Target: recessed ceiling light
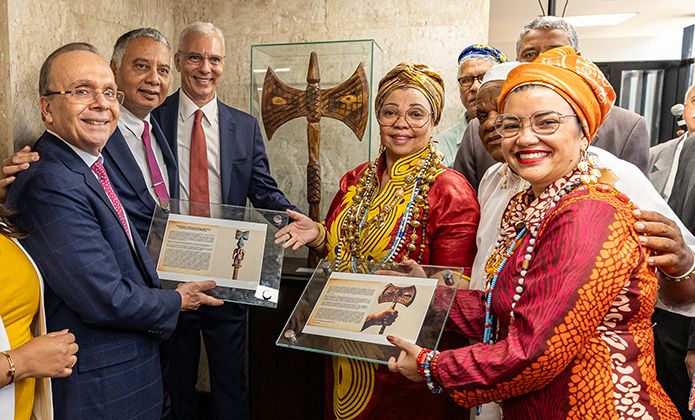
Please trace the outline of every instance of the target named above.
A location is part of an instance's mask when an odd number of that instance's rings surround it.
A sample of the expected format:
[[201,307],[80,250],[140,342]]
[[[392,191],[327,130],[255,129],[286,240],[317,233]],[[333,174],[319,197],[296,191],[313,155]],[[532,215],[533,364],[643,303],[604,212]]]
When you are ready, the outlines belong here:
[[637,14],[638,13],[623,13],[619,14],[588,15],[576,16],[569,16],[563,19],[576,27],[603,26],[608,26],[621,24]]

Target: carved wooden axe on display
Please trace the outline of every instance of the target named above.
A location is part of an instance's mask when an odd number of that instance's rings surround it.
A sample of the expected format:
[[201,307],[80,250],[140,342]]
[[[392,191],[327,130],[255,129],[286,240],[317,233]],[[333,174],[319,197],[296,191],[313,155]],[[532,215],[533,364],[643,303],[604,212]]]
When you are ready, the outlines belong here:
[[317,52],[311,52],[307,76],[307,86],[305,90],[296,89],[281,81],[270,66],[267,70],[263,86],[261,110],[263,123],[268,140],[270,141],[275,131],[285,123],[296,118],[306,117],[307,123],[308,154],[307,177],[307,201],[309,205],[309,217],[315,221],[320,221],[321,181],[320,150],[320,121],[322,117],[329,117],[345,123],[361,142],[368,121],[369,109],[369,85],[363,64],[359,64],[351,77],[333,88],[321,89],[319,85],[320,79]]

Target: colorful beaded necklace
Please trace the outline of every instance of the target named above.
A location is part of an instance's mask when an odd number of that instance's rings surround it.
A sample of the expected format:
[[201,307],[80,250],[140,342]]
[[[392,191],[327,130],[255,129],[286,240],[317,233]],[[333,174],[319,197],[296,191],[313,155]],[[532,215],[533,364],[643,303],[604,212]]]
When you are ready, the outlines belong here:
[[583,181],[574,181],[563,186],[552,199],[552,201],[540,217],[540,221],[530,228],[519,221],[516,227],[518,232],[511,240],[508,246],[504,246],[509,238],[500,234],[496,248],[485,266],[488,276],[485,294],[485,317],[483,343],[492,344],[497,341],[499,334],[499,325],[495,316],[492,312],[492,300],[495,287],[500,274],[517,247],[529,232],[531,236],[526,252],[522,261],[520,273],[516,286],[510,313],[511,323],[514,319],[514,310],[524,290],[524,281],[532,260],[535,249],[538,228],[550,209],[556,206],[562,197],[576,189]]
[[368,217],[373,202],[379,191],[379,183],[377,165],[381,155],[374,161],[369,163],[363,175],[356,184],[356,190],[339,231],[340,237],[336,252],[336,262],[349,259],[354,270],[358,269],[357,261],[367,259],[368,255],[362,255],[363,242],[369,237],[370,230],[382,227],[387,218],[402,198],[408,188],[412,184],[412,190],[394,238],[389,247],[389,251],[378,263],[392,262],[405,247],[406,251],[402,256],[402,260],[413,258],[410,254],[418,250],[416,243],[420,238],[419,252],[416,259],[419,262],[424,254],[427,216],[429,211],[428,194],[431,186],[440,170],[441,154],[435,150],[431,141],[427,148],[427,156],[418,160],[409,174],[405,176],[405,186],[397,190],[392,201],[384,206],[376,215]]

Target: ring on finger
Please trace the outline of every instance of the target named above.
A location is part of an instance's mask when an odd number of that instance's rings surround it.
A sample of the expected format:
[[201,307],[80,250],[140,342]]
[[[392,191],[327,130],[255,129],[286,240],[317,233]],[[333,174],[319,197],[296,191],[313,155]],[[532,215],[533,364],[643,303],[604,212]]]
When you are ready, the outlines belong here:
[[77,361],[77,357],[76,355],[72,355],[72,361],[70,367],[71,368],[72,368],[76,365]]

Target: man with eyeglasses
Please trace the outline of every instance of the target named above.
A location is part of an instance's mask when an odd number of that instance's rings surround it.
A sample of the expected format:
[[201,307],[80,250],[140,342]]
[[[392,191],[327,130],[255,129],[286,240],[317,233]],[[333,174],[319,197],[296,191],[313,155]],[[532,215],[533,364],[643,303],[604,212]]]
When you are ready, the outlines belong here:
[[[644,174],[648,174],[649,154],[650,142],[645,118],[633,112],[614,105],[605,121],[601,126],[592,145],[608,151],[614,155],[637,166]],[[531,62],[540,54],[554,47],[571,46],[578,51],[579,38],[573,26],[561,18],[553,16],[543,16],[533,20],[523,27],[516,44],[517,59],[521,62]],[[455,159],[454,169],[463,173],[475,189],[486,170],[495,163],[485,152],[478,136],[479,124],[477,120],[472,120],[465,132]]]
[[[296,209],[279,189],[269,170],[269,164],[259,126],[255,118],[221,102],[216,94],[225,66],[225,46],[223,33],[211,23],[195,22],[183,29],[179,37],[178,50],[175,55],[175,65],[181,76],[181,89],[169,97],[152,114],[161,127],[179,163],[180,196],[182,200],[190,200],[190,214],[210,216],[210,202],[244,206],[249,199],[254,207],[275,210]],[[197,395],[195,390],[198,374],[201,331],[208,357],[214,416],[218,418],[250,419],[244,364],[247,308],[243,305],[227,302],[222,307],[200,311],[195,314],[183,314],[169,344],[172,369],[167,381],[171,394],[174,414],[177,419],[191,419],[197,416]]]
[[[460,54],[458,58],[459,67],[457,80],[459,87],[460,99],[466,110],[464,119],[454,126],[436,136],[438,143],[438,149],[445,154],[444,164],[462,173],[476,190],[479,179],[470,176],[476,171],[475,164],[477,160],[485,161],[487,157],[484,152],[475,157],[461,156],[457,158],[457,152],[461,147],[463,135],[470,121],[474,120],[476,115],[476,99],[479,86],[484,75],[493,65],[506,62],[507,58],[502,52],[495,48],[484,44],[474,44],[465,48]],[[476,151],[472,148],[463,147],[468,151]]]
[[[516,67],[524,63],[511,62],[494,66],[486,75],[479,90],[477,104],[481,145],[497,162],[484,175],[479,185],[478,198],[481,210],[481,216],[476,238],[478,250],[472,269],[470,289],[484,290],[486,282],[484,266],[495,246],[501,219],[510,199],[528,187],[528,183],[511,171],[504,161],[501,152],[501,139],[518,136],[521,130],[529,130],[537,136],[551,135],[563,124],[576,123],[576,114],[562,116],[554,112],[541,111],[527,119],[511,114],[499,114],[497,104],[506,76]],[[590,145],[587,151],[596,155],[598,160],[597,167],[610,169],[615,187],[629,198],[640,210],[639,221],[635,226],[640,235],[640,243],[652,250],[649,264],[657,268],[661,274],[658,307],[677,313],[687,313],[695,309],[695,305],[687,303],[695,298],[695,279],[686,279],[680,283],[667,279],[669,275],[676,277],[689,273],[694,260],[695,238],[685,227],[656,190],[652,188],[645,175],[634,165],[618,158],[603,149]],[[482,407],[482,415],[478,417],[472,416],[475,420],[497,420],[501,418],[500,408],[495,404],[487,404]],[[657,366],[661,362],[657,353]]]
[[39,81],[40,107],[46,130],[34,146],[42,158],[18,174],[6,203],[16,211],[15,221],[28,235],[21,241],[33,257],[43,276],[47,327],[52,330],[70,329],[81,346],[72,376],[52,381],[55,419],[87,420],[100,418],[159,419],[162,411],[162,381],[159,357],[159,342],[173,332],[180,311],[197,309],[201,304],[220,305],[220,301],[201,292],[215,286],[214,282],[181,285],[177,290],[160,290],[156,270],[142,241],[135,231],[104,167],[101,151],[117,126],[123,94],[117,90],[112,71],[93,46],[84,42],[64,45],[47,57],[41,68]]

